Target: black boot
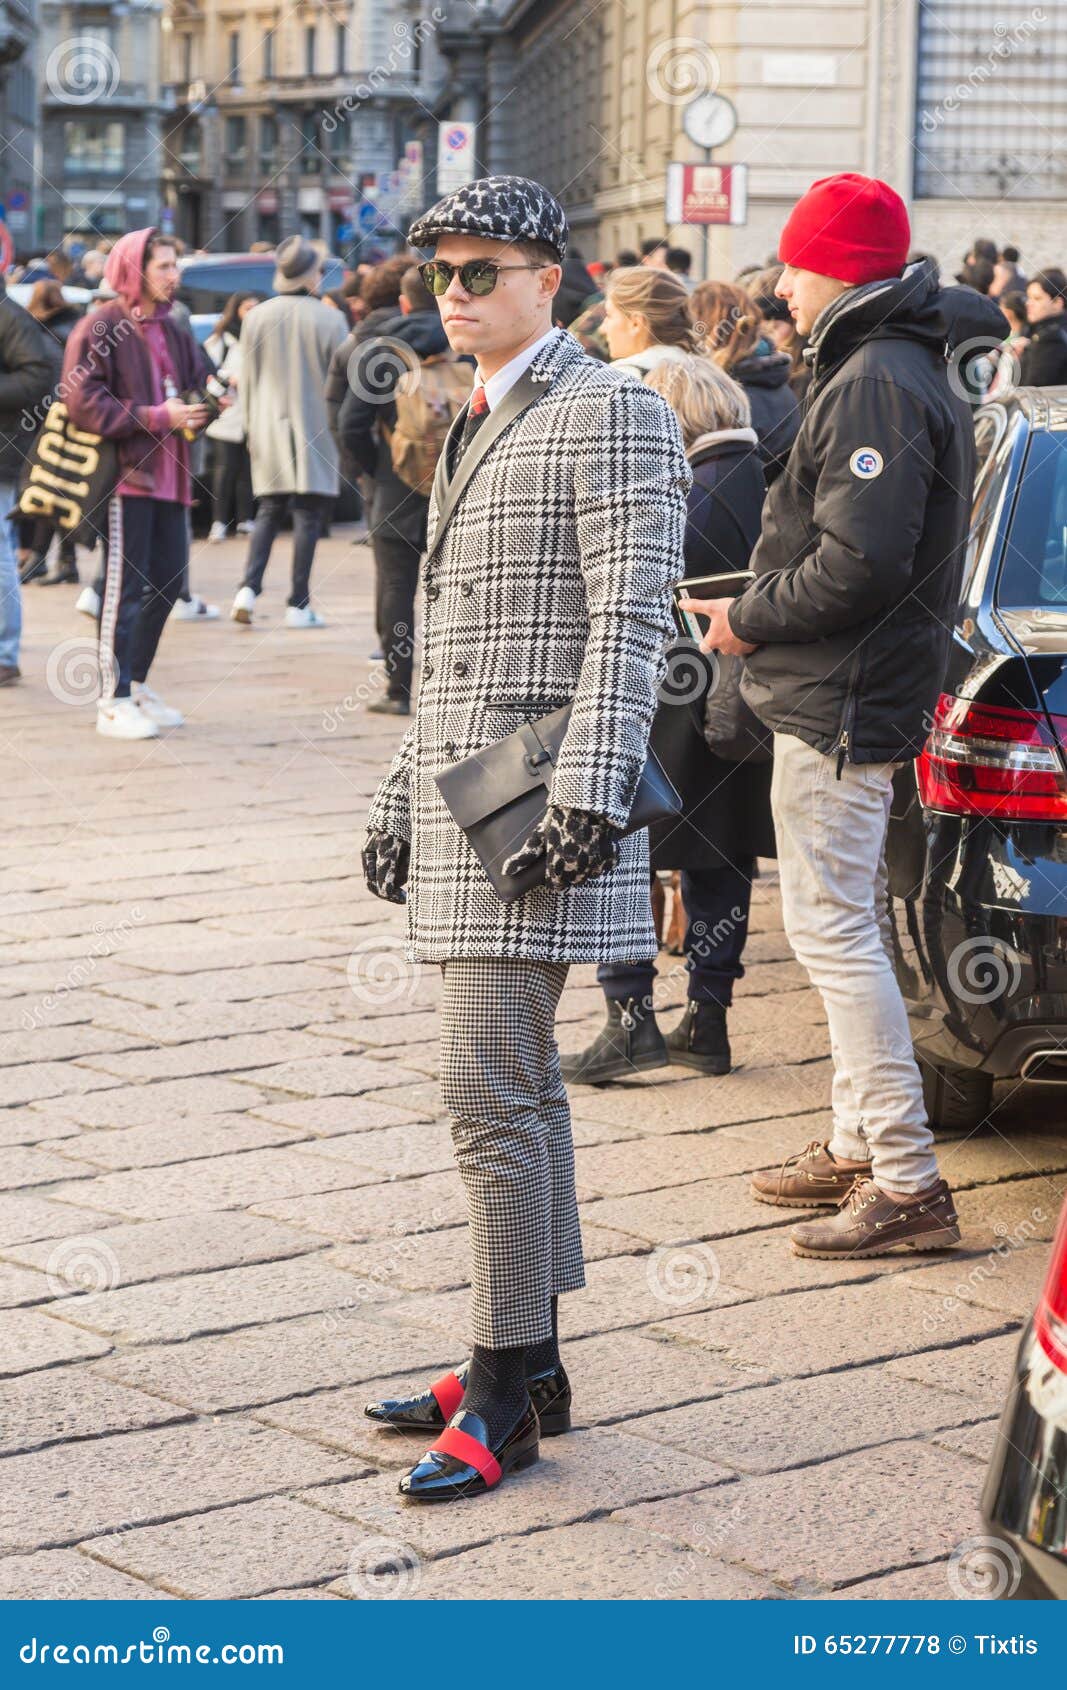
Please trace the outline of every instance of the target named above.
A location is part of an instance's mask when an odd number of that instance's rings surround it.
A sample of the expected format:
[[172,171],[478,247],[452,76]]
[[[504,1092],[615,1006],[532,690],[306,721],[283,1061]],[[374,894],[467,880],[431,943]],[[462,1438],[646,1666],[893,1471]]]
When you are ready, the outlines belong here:
[[59,554],[58,567],[55,573],[46,575],[40,585],[69,584],[78,584],[80,580],[75,556],[65,549],[61,549]]
[[632,1077],[635,1073],[668,1065],[669,1058],[666,1044],[651,1008],[642,1008],[638,1000],[609,1000],[607,1004],[607,1022],[597,1037],[584,1051],[561,1057],[562,1074],[566,1081],[590,1084],[603,1084],[617,1079]]
[[46,575],[47,571],[47,552],[35,553],[19,568],[19,579],[20,585],[24,586],[37,579]]
[[725,1006],[714,1002],[705,1003],[690,999],[680,1023],[667,1035],[666,1045],[671,1063],[687,1066],[709,1075],[726,1075],[731,1069],[731,1053],[728,1039]]

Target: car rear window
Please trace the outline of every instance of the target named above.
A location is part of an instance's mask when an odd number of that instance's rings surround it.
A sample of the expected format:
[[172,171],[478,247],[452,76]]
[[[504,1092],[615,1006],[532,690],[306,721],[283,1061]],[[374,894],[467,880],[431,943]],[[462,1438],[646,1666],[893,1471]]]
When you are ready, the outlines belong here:
[[[233,292],[258,292],[268,296],[273,292],[274,264],[272,258],[227,261],[218,264],[193,261],[183,267],[180,280],[180,295],[194,313],[219,312]],[[325,263],[321,293],[342,287],[345,270],[339,260],[332,258]]]
[[1067,609],[1067,433],[1045,432],[1033,434],[1003,554],[995,601],[1003,608],[1034,608],[1045,607]]

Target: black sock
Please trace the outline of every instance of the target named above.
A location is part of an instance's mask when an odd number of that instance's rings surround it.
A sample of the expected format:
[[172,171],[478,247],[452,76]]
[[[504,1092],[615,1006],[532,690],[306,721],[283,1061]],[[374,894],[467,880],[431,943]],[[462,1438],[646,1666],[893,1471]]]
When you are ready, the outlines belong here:
[[542,1372],[547,1372],[560,1365],[560,1356],[558,1344],[558,1297],[554,1294],[551,1299],[552,1335],[536,1344],[527,1346],[525,1352],[525,1366],[527,1379]]
[[479,1415],[486,1421],[489,1443],[498,1442],[517,1422],[528,1400],[524,1347],[491,1349],[474,1345],[462,1407]]

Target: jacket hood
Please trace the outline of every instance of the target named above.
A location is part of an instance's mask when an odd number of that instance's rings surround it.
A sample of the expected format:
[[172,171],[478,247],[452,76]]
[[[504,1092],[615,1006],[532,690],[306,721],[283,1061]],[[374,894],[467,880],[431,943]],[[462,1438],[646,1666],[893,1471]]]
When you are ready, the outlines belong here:
[[705,432],[692,441],[686,450],[686,456],[691,465],[696,465],[708,458],[720,455],[725,451],[756,448],[758,444],[757,434],[752,427],[725,429]]
[[624,371],[630,371],[643,379],[643,376],[663,362],[682,358],[686,355],[681,348],[671,345],[657,343],[613,362],[611,367]]
[[448,341],[438,312],[437,308],[405,314],[398,312],[381,323],[378,328],[378,333],[400,340],[412,347],[419,357],[433,356],[448,350]]
[[758,349],[729,366],[727,373],[746,387],[780,388],[788,383],[791,371],[791,359],[787,353]]
[[[104,273],[104,281],[131,311],[138,304],[143,290],[145,254],[149,241],[158,231],[153,227],[131,231],[120,238],[107,256]],[[161,302],[156,307],[156,316],[169,310],[169,303]]]
[[949,352],[971,340],[986,340],[991,347],[1003,340],[1005,320],[996,303],[967,286],[941,287],[937,264],[929,258],[908,266],[901,276],[850,289],[824,309],[816,321],[804,357],[817,373],[848,355],[856,346],[870,339],[909,339],[927,343],[932,349]]

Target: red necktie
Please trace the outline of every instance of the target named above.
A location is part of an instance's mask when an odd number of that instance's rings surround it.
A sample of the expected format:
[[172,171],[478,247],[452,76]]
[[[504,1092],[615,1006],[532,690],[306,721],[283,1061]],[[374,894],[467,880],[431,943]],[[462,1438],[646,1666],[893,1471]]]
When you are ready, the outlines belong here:
[[480,384],[474,388],[469,401],[468,409],[455,461],[458,463],[475,435],[489,413],[488,402],[484,386]]

